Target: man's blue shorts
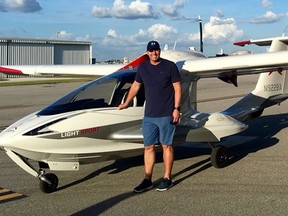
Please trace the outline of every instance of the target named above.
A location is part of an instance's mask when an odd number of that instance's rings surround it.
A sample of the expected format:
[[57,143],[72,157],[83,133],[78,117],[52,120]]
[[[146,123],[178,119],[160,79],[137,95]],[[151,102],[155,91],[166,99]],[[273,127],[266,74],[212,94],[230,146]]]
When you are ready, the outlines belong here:
[[142,125],[142,129],[144,140],[144,146],[154,145],[155,144],[159,144],[172,145],[173,141],[174,134],[175,132],[176,126],[173,122],[173,117],[171,116],[167,116],[163,117],[144,117],[143,120]]

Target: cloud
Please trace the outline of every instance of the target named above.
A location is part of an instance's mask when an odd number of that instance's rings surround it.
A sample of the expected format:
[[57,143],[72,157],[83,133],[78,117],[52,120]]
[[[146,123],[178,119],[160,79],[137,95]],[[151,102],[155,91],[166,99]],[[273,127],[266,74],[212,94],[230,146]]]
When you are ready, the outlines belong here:
[[129,35],[124,35],[119,33],[113,29],[109,29],[106,34],[103,38],[98,38],[93,41],[94,46],[93,46],[95,50],[101,50],[101,54],[98,54],[97,59],[109,59],[108,53],[112,53],[115,58],[121,59],[125,55],[132,59],[142,53],[146,52],[146,46],[148,41],[153,40],[158,40],[163,48],[166,42],[175,42],[170,40],[176,39],[178,33],[176,29],[171,26],[167,25],[158,23],[151,26],[146,29],[140,29],[133,34]]
[[115,38],[117,38],[117,34],[115,30],[109,29],[109,32],[108,30],[107,36]]
[[163,24],[155,24],[151,26],[146,30],[142,29],[140,29],[136,34],[130,35],[119,35],[115,30],[111,29],[109,29],[105,37],[102,42],[104,43],[102,44],[125,46],[138,45],[151,39],[162,41],[166,41],[169,40],[174,37],[175,38],[177,34],[177,30],[171,26],[170,26]]
[[151,18],[157,18],[157,16],[155,12],[154,13],[153,8],[151,4],[147,2],[141,2],[141,0],[136,0],[131,2],[130,5],[125,5],[125,1],[123,0],[115,0],[113,4],[112,11],[113,15],[117,18],[130,19]]
[[[113,47],[113,56],[120,59],[124,56],[136,56],[140,53],[145,52],[146,43],[150,40],[155,40],[159,41],[162,47],[167,43],[172,46],[174,42],[177,38],[177,47],[188,47],[194,44],[199,44],[199,33],[184,34],[179,36],[178,34],[178,30],[172,26],[164,24],[158,23],[152,25],[145,29],[141,29],[134,34],[130,35],[124,35],[112,29],[107,32],[105,37],[100,39],[99,38],[93,42],[95,46],[93,47],[97,50],[101,50],[101,56],[96,57],[99,59],[104,58],[106,52],[110,52]],[[235,41],[244,36],[243,30],[239,29],[234,19],[232,18],[221,19],[221,18],[215,16],[211,16],[209,22],[204,25],[203,30],[203,37],[205,45],[222,45],[226,43],[230,43]]]
[[266,8],[270,8],[272,5],[272,3],[268,0],[261,0],[261,2],[262,6]]
[[235,23],[234,18],[221,19],[220,17],[216,16],[211,16],[210,19],[209,23],[211,23],[209,24],[213,26],[216,25],[228,25],[232,24],[233,25]]
[[163,13],[168,16],[173,17],[179,17],[180,15],[180,14],[179,10],[184,7],[186,1],[184,0],[175,0],[173,4],[161,4],[160,7]]
[[[239,29],[238,28],[235,22],[234,18],[222,19],[216,16],[211,16],[209,22],[204,25],[203,32],[203,39],[206,44],[210,44],[217,45],[225,43],[234,41],[243,36],[244,34],[243,30]],[[199,31],[198,33],[190,34],[186,35],[182,40],[183,41],[189,41],[194,42],[199,41]]]
[[278,21],[285,15],[280,14],[278,15],[272,12],[273,11],[268,11],[262,16],[260,16],[255,18],[251,20],[250,19],[250,23],[258,24],[269,23],[273,23]]
[[79,41],[91,41],[91,38],[89,34],[86,35],[77,37],[76,36],[76,40]]
[[175,37],[177,33],[177,30],[174,28],[170,26],[168,26],[164,24],[153,24],[148,30],[149,36],[152,36],[153,39],[158,40],[166,40],[174,36]]
[[4,0],[4,1],[0,6],[0,11],[5,12],[12,11],[16,11],[24,13],[31,13],[36,12],[42,10],[42,8],[39,3],[35,0]]
[[72,38],[72,34],[66,31],[62,30],[60,31],[58,31],[57,34],[56,38],[58,39],[65,40],[71,40]]
[[108,8],[103,7],[93,6],[92,11],[92,15],[99,18],[108,18],[112,17],[111,14],[111,10]]
[[128,19],[132,20],[137,19],[158,19],[156,12],[154,12],[152,5],[148,2],[142,2],[141,0],[137,0],[133,1],[129,4],[125,4],[125,0],[114,0],[114,2],[112,8],[106,8],[97,6],[93,6],[92,13],[93,16],[100,18],[104,18],[113,17],[123,19]]
[[239,29],[238,28],[235,22],[234,18],[222,19],[218,17],[212,17],[214,16],[210,17],[210,21],[206,24],[204,26],[203,38],[206,43],[215,44],[220,44],[222,43],[235,41],[237,38],[241,38],[244,34],[243,30]]
[[222,18],[223,16],[224,18],[224,15],[221,10],[217,10],[216,13],[216,17]]

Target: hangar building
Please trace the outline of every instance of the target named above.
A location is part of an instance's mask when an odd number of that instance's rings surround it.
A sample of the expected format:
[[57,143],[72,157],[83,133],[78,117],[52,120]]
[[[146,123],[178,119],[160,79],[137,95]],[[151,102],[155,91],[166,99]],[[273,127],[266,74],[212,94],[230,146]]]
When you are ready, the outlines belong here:
[[82,41],[76,41],[54,40],[39,39],[19,38],[0,38],[0,65],[44,65],[67,64],[92,64],[92,42]]

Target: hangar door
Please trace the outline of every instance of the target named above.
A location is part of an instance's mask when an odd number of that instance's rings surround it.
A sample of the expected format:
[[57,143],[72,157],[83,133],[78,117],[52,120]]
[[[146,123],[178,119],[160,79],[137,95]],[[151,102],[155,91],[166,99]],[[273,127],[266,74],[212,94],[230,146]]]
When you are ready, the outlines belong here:
[[79,45],[75,44],[71,45],[67,44],[55,44],[54,47],[54,64],[90,64],[90,46],[88,45]]

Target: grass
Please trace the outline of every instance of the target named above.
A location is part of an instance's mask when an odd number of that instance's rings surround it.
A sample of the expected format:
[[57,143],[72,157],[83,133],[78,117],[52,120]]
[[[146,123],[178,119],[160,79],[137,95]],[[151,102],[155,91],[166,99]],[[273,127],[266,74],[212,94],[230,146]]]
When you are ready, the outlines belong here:
[[0,78],[0,87],[11,86],[30,85],[50,84],[66,83],[77,82],[89,82],[99,77],[93,76],[87,76],[83,77],[77,76],[59,76],[51,78],[52,77],[50,77],[46,79],[44,78],[46,77],[40,77],[45,79],[38,80],[36,77],[34,81],[32,77],[31,80],[26,81],[28,80],[21,81],[20,79],[22,78],[19,78],[19,81],[15,82],[11,82],[7,81],[10,80],[5,78]]

